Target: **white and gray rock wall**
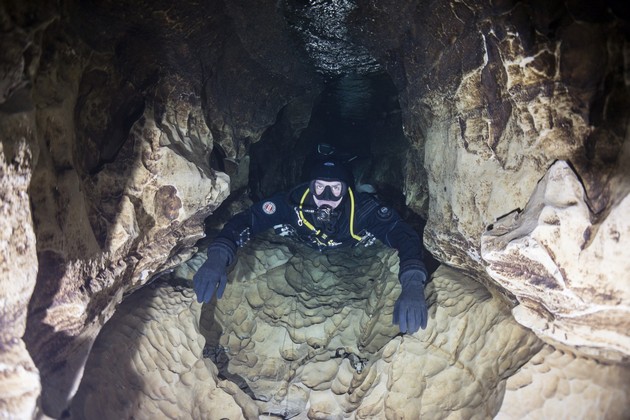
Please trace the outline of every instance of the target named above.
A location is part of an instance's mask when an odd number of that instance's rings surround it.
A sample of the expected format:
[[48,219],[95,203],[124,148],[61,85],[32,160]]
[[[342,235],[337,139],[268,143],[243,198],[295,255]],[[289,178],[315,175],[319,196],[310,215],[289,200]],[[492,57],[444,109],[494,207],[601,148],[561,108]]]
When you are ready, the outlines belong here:
[[[239,263],[225,298],[215,306],[199,307],[184,284],[142,288],[151,278],[191,258],[204,231],[204,222],[234,190],[247,188],[249,149],[284,109],[302,109],[322,88],[321,68],[299,48],[279,2],[151,2],[111,2],[3,2],[0,6],[0,158],[2,306],[0,409],[7,418],[30,418],[42,411],[46,416],[84,418],[106,411],[111,418],[177,416],[245,418],[289,412],[303,418],[336,418],[455,417],[628,418],[628,315],[630,284],[627,249],[629,173],[628,14],[620,3],[559,2],[344,1],[343,46],[361,45],[361,57],[376,60],[398,87],[404,132],[411,144],[402,167],[408,208],[428,219],[424,243],[443,265],[428,288],[431,318],[428,330],[409,337],[397,337],[388,320],[396,294],[394,254],[370,249],[358,265],[311,256],[286,244],[255,242]],[[324,285],[354,297],[344,302],[322,292]],[[367,272],[382,278],[363,289]],[[113,403],[106,405],[93,390],[103,390]],[[209,221],[219,226],[226,216],[216,213]],[[103,369],[112,358],[129,363]],[[300,112],[294,130],[300,131],[305,112]],[[190,279],[182,266],[175,278]],[[288,151],[277,150],[278,159],[289,159]],[[297,272],[310,282],[296,285]],[[361,374],[352,365],[366,360]]]
[[[407,136],[415,142],[407,167],[406,194],[410,206],[428,217],[424,243],[439,260],[473,274],[488,271],[493,281],[518,301],[515,318],[552,344],[563,343],[586,354],[609,360],[628,360],[628,302],[630,258],[623,244],[630,231],[630,225],[621,215],[626,214],[630,179],[628,111],[628,12],[615,3],[597,6],[585,2],[536,4],[532,2],[478,2],[473,5],[457,2],[405,2],[395,13],[393,4],[369,7],[361,23],[370,28],[366,37],[376,55],[380,55],[400,88]],[[371,35],[387,30],[386,40]]]

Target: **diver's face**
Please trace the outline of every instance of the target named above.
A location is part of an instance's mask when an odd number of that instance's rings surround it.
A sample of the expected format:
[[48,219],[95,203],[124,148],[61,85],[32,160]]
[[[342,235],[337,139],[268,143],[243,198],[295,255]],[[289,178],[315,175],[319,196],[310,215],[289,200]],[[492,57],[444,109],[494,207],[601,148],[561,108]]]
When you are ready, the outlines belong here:
[[311,184],[311,189],[312,187],[315,202],[318,207],[321,207],[327,205],[334,209],[340,204],[347,188],[344,182],[337,181],[314,180]]

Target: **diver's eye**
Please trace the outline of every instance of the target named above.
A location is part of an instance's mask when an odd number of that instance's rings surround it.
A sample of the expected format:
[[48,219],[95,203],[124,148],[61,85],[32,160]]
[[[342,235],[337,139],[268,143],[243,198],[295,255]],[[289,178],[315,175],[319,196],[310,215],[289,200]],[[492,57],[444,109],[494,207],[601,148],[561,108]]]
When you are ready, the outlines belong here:
[[323,184],[317,183],[315,185],[315,189],[317,194],[321,194],[324,190],[325,186]]

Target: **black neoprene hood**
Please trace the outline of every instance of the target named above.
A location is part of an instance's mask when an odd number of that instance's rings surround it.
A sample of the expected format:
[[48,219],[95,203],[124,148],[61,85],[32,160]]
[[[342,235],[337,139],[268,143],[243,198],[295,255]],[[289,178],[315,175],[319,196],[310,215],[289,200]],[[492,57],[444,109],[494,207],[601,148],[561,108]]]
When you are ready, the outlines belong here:
[[324,160],[314,165],[310,173],[310,180],[339,181],[343,182],[347,185],[353,185],[353,178],[351,172],[340,162],[332,160]]

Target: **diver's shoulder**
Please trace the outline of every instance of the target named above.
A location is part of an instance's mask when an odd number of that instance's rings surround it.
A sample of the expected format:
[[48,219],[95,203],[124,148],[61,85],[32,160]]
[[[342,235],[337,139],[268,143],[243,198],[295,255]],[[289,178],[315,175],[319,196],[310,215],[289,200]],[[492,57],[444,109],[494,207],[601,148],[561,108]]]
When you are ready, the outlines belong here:
[[375,208],[381,205],[381,204],[375,192],[370,192],[359,188],[355,192],[354,190],[355,195],[355,199],[357,208],[364,209],[370,209]]

